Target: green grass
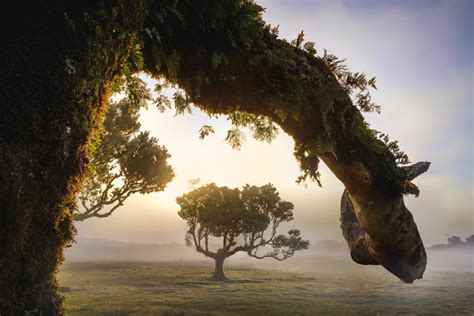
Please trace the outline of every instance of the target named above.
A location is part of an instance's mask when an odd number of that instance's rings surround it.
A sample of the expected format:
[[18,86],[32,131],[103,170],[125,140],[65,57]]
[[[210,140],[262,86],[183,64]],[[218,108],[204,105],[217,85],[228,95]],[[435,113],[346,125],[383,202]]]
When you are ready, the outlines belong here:
[[474,273],[438,272],[427,273],[424,279],[413,284],[404,284],[383,271],[379,270],[333,273],[328,272],[310,273],[290,273],[279,271],[240,267],[227,267],[226,274],[229,280],[225,282],[215,282],[210,279],[211,266],[199,264],[161,263],[78,262],[65,264],[60,274],[60,280],[66,300],[65,304],[68,315],[334,315],[384,315],[400,314],[433,315],[474,314]]

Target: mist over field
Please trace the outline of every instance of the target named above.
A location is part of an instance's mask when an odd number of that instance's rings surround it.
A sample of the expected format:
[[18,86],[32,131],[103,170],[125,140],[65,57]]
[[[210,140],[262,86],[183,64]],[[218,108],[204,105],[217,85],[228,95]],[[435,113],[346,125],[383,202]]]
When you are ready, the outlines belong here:
[[[76,243],[66,251],[66,262],[83,261],[159,262],[198,263],[207,264],[212,263],[212,259],[196,252],[194,247],[185,247],[184,242],[156,243],[139,243],[97,239],[79,238]],[[364,266],[354,263],[350,257],[349,249],[344,241],[326,240],[311,241],[309,250],[295,253],[293,257],[281,262],[268,258],[261,260],[248,257],[245,253],[238,253],[226,260],[226,266],[248,266],[263,269],[276,269],[291,272],[327,272],[340,273],[364,271],[378,271],[384,269],[378,266]],[[431,248],[427,248],[428,262],[427,273],[434,271],[469,272],[474,273],[474,248],[470,246],[461,248],[436,250]]]
[[326,240],[312,241],[310,248],[282,262],[270,259],[258,260],[243,254],[237,254],[227,259],[224,266],[228,280],[219,283],[210,278],[214,268],[212,260],[177,242],[160,244],[144,243],[132,243],[82,238],[66,252],[67,259],[61,270],[60,277],[68,314],[74,315],[309,315],[471,315],[474,311],[473,247],[439,250],[428,248],[428,266],[423,278],[411,284],[406,284],[380,266],[365,266],[354,263],[350,257],[347,245],[342,241]]

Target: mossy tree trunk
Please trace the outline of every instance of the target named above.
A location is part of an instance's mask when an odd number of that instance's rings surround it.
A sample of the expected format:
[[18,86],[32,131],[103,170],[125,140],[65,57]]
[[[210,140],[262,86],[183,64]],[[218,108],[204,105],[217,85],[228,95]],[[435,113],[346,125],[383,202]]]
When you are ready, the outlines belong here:
[[139,0],[129,5],[118,1],[113,13],[98,3],[93,7],[92,1],[62,7],[43,1],[36,1],[9,10],[15,24],[8,28],[8,37],[3,39],[0,63],[0,296],[0,315],[22,315],[26,312],[45,315],[62,314],[62,298],[57,289],[56,273],[63,258],[63,248],[72,242],[74,233],[72,213],[86,166],[91,154],[94,135],[101,121],[108,97],[109,86],[114,77],[120,74],[121,68],[134,44],[133,32],[139,29],[144,15],[140,13]]
[[423,245],[412,216],[403,203],[404,188],[409,178],[407,172],[397,166],[391,152],[370,133],[361,115],[325,64],[319,59],[276,38],[261,20],[258,7],[246,1],[107,1],[72,2],[38,1],[9,10],[15,24],[5,29],[9,33],[3,38],[0,65],[0,313],[5,316],[35,310],[49,316],[62,313],[60,296],[57,292],[56,272],[63,257],[63,249],[73,238],[72,211],[88,159],[93,149],[94,134],[101,122],[110,82],[124,71],[138,71],[142,67],[131,59],[140,56],[130,52],[142,49],[145,61],[144,70],[157,77],[164,77],[184,88],[194,102],[207,112],[225,114],[241,111],[270,117],[295,139],[297,157],[305,172],[315,173],[316,165],[307,163],[308,158],[319,156],[345,185],[350,195],[358,222],[366,234],[367,249],[376,261],[407,282],[420,278],[426,265]]
[[[185,89],[193,101],[208,113],[221,114],[230,114],[237,110],[270,117],[295,140],[295,154],[304,172],[316,177],[318,156],[348,189],[358,222],[366,233],[367,248],[373,259],[404,281],[411,282],[422,277],[427,262],[424,247],[412,215],[404,205],[403,196],[412,185],[407,171],[397,166],[395,157],[386,146],[372,134],[359,111],[326,64],[322,60],[277,38],[255,13],[252,5],[233,2],[222,11],[225,2],[214,2],[206,6],[190,1],[179,1],[170,12],[179,11],[182,15],[177,17],[170,13],[167,21],[151,16],[147,23],[148,28],[160,34],[160,44],[145,36],[145,69],[155,76],[165,76]],[[165,30],[173,26],[172,36]],[[212,28],[205,21],[214,21]],[[165,12],[170,9],[160,7]]]

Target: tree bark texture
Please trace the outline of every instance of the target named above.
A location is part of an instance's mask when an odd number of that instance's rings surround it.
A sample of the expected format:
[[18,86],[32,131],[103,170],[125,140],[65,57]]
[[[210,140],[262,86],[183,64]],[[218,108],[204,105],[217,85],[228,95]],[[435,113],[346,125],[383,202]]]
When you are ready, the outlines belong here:
[[214,280],[221,281],[226,280],[226,277],[224,273],[223,266],[225,258],[226,257],[216,256],[216,258],[214,258],[215,262],[215,269],[213,274],[212,277]]
[[[16,24],[2,29],[5,33],[0,58],[0,314],[15,315],[31,312],[46,315],[62,314],[61,296],[57,291],[56,273],[63,258],[63,248],[72,241],[74,232],[72,214],[86,165],[92,154],[95,134],[101,123],[111,81],[125,71],[138,71],[142,69],[155,76],[179,84],[196,104],[209,113],[226,114],[241,111],[270,117],[295,140],[296,150],[303,152],[302,169],[316,170],[304,165],[305,154],[319,156],[347,188],[357,220],[365,234],[364,241],[372,258],[403,280],[409,282],[421,277],[426,265],[426,257],[421,239],[412,216],[403,203],[404,186],[409,180],[409,172],[398,167],[391,152],[369,132],[361,115],[323,61],[276,38],[258,16],[258,7],[251,3],[227,0],[217,1],[107,1],[59,2],[42,0],[11,8],[9,12]],[[130,53],[138,49],[143,53],[144,65],[132,59],[140,55]]]
[[[146,25],[161,35],[161,44],[145,39],[145,67],[152,75],[169,77],[187,91],[193,101],[208,113],[229,114],[237,110],[270,117],[287,133],[293,137],[296,151],[303,150],[303,156],[300,161],[304,168],[305,155],[317,155],[345,186],[349,193],[358,220],[366,235],[365,241],[372,257],[388,270],[407,283],[421,278],[426,266],[426,256],[423,244],[413,217],[403,203],[403,195],[411,177],[405,169],[398,167],[394,156],[387,147],[371,133],[359,111],[323,61],[279,39],[244,7],[237,6],[218,17],[221,29],[200,28],[203,13],[211,16],[219,4],[213,4],[201,11],[202,7],[186,1],[177,4],[177,9],[187,17],[186,23],[199,27],[187,28],[176,17],[164,22],[151,18]],[[218,65],[206,56],[222,56],[227,58]],[[172,36],[168,37],[166,29],[170,24],[175,25]],[[161,65],[158,72],[156,67],[157,63]],[[206,41],[203,49],[201,41]]]
[[116,33],[125,29],[130,34],[140,26],[136,21],[139,16],[134,5],[119,5],[113,14],[100,7],[90,8],[91,2],[69,3],[69,7],[46,1],[16,3],[19,7],[11,7],[8,11],[15,23],[2,31],[7,31],[0,54],[0,292],[0,315],[22,315],[26,313],[37,315],[53,315],[62,314],[62,296],[58,291],[56,275],[63,258],[63,248],[73,241],[74,229],[72,212],[75,207],[76,199],[92,149],[90,145],[101,122],[108,96],[108,87],[112,79],[120,73],[120,64],[127,58],[132,38],[128,35],[118,41]]
[[[382,265],[406,282],[412,282],[414,277],[408,276],[399,268],[404,263],[403,259],[412,265],[407,268],[421,278],[425,268],[421,263],[426,264],[427,259],[425,250],[422,244],[418,244],[418,247],[411,258],[401,258],[393,255],[398,261],[378,255],[377,248],[373,248],[374,242],[371,242],[371,236],[366,233],[364,226],[361,222],[367,222],[367,214],[357,212],[352,201],[347,188],[343,193],[341,200],[341,229],[349,247],[351,256],[354,261],[361,264],[370,265]],[[395,218],[388,221],[386,231],[392,231],[405,228],[405,231],[400,231],[401,236],[405,234],[409,231],[413,231],[416,227],[412,217],[404,205],[402,200],[395,211],[399,213],[401,218]],[[430,162],[420,162],[410,166],[402,167],[407,174],[407,181],[411,181],[419,175],[427,171],[430,165]],[[403,249],[405,240],[398,238],[398,243],[389,247],[395,251],[397,247]],[[418,195],[419,191],[417,187],[412,184],[408,188],[407,193]],[[410,225],[414,225],[414,227],[407,227]]]

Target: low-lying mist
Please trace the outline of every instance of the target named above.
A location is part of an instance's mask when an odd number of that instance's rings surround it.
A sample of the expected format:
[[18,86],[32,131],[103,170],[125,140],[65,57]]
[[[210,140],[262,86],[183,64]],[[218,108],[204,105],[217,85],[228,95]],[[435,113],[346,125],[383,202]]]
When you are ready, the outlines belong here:
[[[193,247],[187,247],[182,243],[140,243],[81,238],[65,252],[67,262],[76,261],[124,261],[171,262],[211,264],[213,260],[196,252]],[[380,267],[358,265],[351,260],[347,245],[341,241],[327,240],[313,241],[307,251],[297,252],[293,257],[281,262],[271,259],[260,260],[248,257],[246,253],[239,253],[227,259],[225,264],[229,266],[244,266],[282,270],[290,272],[324,272],[345,273],[384,270]],[[428,259],[427,272],[439,271],[466,272],[474,272],[474,263],[473,246],[456,249],[427,249]]]

